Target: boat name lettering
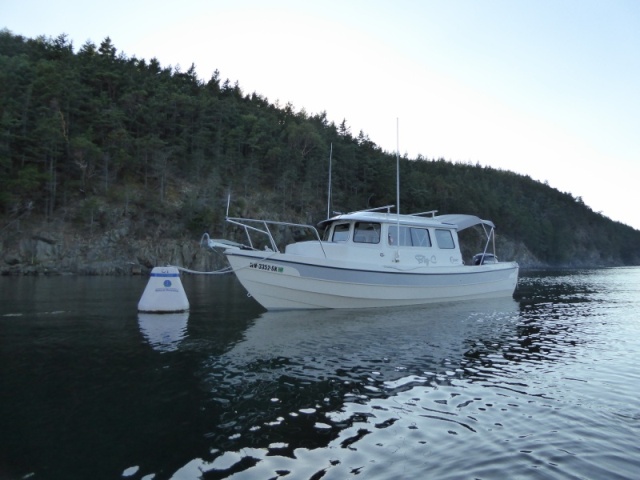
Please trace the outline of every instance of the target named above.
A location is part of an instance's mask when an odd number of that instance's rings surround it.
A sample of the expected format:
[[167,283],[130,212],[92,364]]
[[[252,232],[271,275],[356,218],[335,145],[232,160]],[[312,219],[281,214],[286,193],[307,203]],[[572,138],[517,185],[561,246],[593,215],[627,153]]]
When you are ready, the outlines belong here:
[[279,267],[275,265],[271,265],[260,263],[251,262],[249,266],[251,268],[272,272],[281,272],[283,271],[283,267]]
[[423,255],[415,255],[415,257],[419,264],[422,264],[429,265],[429,259]]

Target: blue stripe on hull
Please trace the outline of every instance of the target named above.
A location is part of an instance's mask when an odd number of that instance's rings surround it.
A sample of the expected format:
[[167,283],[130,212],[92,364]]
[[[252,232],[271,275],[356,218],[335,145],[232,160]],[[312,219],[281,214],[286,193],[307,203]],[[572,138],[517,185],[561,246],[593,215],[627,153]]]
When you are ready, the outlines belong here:
[[[238,278],[250,294],[267,309],[324,308],[360,308],[382,306],[416,305],[433,302],[511,295],[516,285],[518,268],[516,264],[492,265],[490,269],[472,266],[450,267],[458,271],[449,273],[435,272],[433,267],[421,269],[412,273],[394,271],[384,272],[372,270],[360,270],[304,264],[277,258],[234,253],[227,254]],[[249,267],[252,263],[255,268]]]
[[434,272],[435,267],[424,267],[409,271],[398,271],[390,269],[384,272],[373,270],[359,270],[329,266],[320,266],[273,258],[257,259],[252,256],[233,253],[232,256],[243,257],[249,260],[283,267],[283,273],[263,272],[267,274],[280,275],[287,274],[287,268],[293,268],[301,278],[316,279],[349,284],[353,283],[360,284],[398,286],[452,286],[464,284],[486,283],[492,276],[496,280],[507,277],[516,267],[511,264],[502,264],[503,268],[497,269],[486,269],[482,267],[471,266],[451,267],[457,272]]

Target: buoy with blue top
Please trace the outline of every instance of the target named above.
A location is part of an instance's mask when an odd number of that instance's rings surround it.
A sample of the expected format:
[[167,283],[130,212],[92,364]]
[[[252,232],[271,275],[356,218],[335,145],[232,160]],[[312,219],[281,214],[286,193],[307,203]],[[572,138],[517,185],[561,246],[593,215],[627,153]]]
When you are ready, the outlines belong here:
[[148,313],[168,313],[185,312],[189,310],[189,302],[181,282],[179,272],[176,267],[154,267],[151,272],[149,281],[138,304],[138,311]]

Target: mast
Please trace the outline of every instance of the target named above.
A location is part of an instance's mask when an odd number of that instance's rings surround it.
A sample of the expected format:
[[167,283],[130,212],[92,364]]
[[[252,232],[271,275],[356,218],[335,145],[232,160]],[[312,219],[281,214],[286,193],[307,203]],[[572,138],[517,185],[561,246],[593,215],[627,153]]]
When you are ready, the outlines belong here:
[[[396,134],[397,138],[396,157],[396,168],[397,172],[396,177],[396,207],[398,218],[399,223],[400,207],[400,186],[399,155],[399,120],[397,117],[397,130]],[[399,236],[399,230],[398,233]]]
[[396,151],[396,201],[397,223],[397,230],[396,252],[394,261],[399,263],[400,257],[399,259],[400,236],[401,236],[400,231],[400,181],[399,158],[399,120],[397,117],[396,122],[396,131],[397,142]]
[[327,209],[327,219],[331,218],[330,217],[331,192],[332,174],[332,142],[330,145],[329,167],[329,175],[328,188]]

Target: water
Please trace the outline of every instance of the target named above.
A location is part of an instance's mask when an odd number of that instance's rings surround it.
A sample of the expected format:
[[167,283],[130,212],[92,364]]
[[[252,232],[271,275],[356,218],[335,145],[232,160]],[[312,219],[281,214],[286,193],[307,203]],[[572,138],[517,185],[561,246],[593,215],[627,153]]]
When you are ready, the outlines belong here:
[[266,313],[244,293],[233,276],[182,278],[193,309],[189,314],[169,316],[138,315],[136,307],[147,278],[100,277],[0,278],[0,479],[276,479],[384,479],[425,478],[450,479],[633,479],[640,473],[640,367],[636,359],[640,351],[640,268],[524,273],[514,299],[399,309]]

